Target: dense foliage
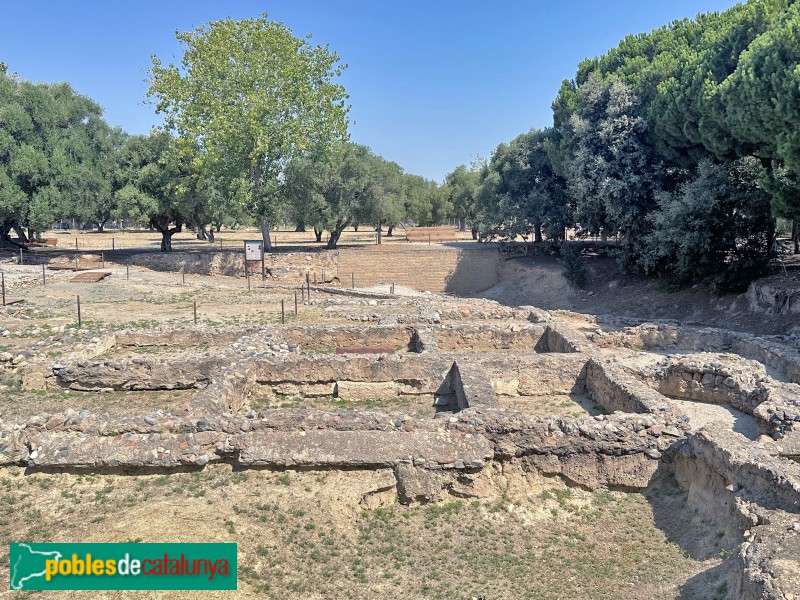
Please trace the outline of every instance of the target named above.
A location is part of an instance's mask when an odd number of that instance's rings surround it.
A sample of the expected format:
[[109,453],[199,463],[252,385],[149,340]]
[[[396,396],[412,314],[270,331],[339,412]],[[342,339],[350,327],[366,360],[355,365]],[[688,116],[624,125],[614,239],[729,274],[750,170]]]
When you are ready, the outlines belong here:
[[483,229],[509,239],[525,233],[540,240],[542,196],[549,198],[548,214],[563,211],[560,222],[574,221],[576,235],[596,235],[619,240],[618,257],[623,266],[667,277],[677,284],[707,281],[720,290],[740,289],[766,271],[774,241],[775,216],[793,220],[795,251],[800,251],[800,184],[800,4],[789,0],[751,0],[725,11],[678,21],[647,34],[629,36],[604,56],[580,62],[575,79],[565,81],[553,103],[554,131],[546,135],[544,165],[559,178],[531,177],[530,188],[508,187],[520,178],[516,173],[540,169],[542,162],[514,149],[525,136],[498,146],[482,179],[483,187],[478,194]]
[[155,98],[157,111],[164,114],[167,128],[176,133],[182,143],[197,147],[208,166],[228,175],[230,182],[246,180],[249,185],[248,201],[252,212],[259,217],[266,249],[272,248],[268,229],[278,221],[280,183],[288,161],[313,146],[322,146],[346,139],[348,108],[344,88],[335,81],[342,71],[338,55],[323,46],[312,46],[306,38],[295,37],[283,24],[269,20],[264,16],[251,19],[214,21],[193,31],[176,34],[185,49],[181,65],[164,65],[154,56],[149,95]]
[[53,221],[61,217],[82,216],[102,224],[109,218],[113,193],[113,175],[115,156],[121,141],[120,132],[114,131],[102,120],[100,107],[89,99],[76,93],[68,84],[33,84],[7,73],[6,65],[0,64],[0,243],[11,243],[9,232],[15,229],[21,242],[52,226]]
[[320,148],[290,161],[287,167],[283,194],[289,202],[294,219],[314,226],[319,242],[323,230],[329,231],[328,248],[335,248],[343,230],[351,224],[369,223],[378,226],[397,223],[402,218],[404,209],[403,174],[399,166],[374,154],[365,146],[350,143],[328,148]]

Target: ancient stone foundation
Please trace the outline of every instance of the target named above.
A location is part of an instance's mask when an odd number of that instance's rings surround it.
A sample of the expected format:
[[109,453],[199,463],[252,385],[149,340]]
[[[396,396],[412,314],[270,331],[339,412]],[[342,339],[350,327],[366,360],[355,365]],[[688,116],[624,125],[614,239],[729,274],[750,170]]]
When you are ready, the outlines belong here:
[[[402,323],[328,327],[290,325],[239,331],[120,332],[83,347],[55,364],[33,363],[25,367],[29,384],[81,393],[153,390],[193,390],[176,411],[114,417],[75,410],[36,415],[20,423],[0,423],[0,465],[23,465],[31,472],[61,471],[123,473],[200,469],[211,463],[229,463],[240,469],[393,469],[398,502],[435,502],[449,496],[481,498],[481,476],[489,467],[512,465],[589,489],[646,490],[657,478],[672,474],[688,492],[689,503],[708,513],[740,545],[729,587],[735,598],[784,600],[800,593],[800,464],[792,460],[800,455],[800,354],[775,341],[715,330],[648,325],[585,335],[571,328],[567,322],[542,311],[508,311],[493,319],[478,319],[431,305],[420,307],[421,318]],[[698,422],[689,409],[692,403],[732,410],[757,424],[758,439],[750,439],[721,422]],[[130,355],[126,348],[193,343],[193,337],[217,340],[214,350],[170,353],[169,357]],[[335,354],[338,347],[381,345],[392,350],[377,354]],[[554,399],[560,414],[538,415],[527,409]]]

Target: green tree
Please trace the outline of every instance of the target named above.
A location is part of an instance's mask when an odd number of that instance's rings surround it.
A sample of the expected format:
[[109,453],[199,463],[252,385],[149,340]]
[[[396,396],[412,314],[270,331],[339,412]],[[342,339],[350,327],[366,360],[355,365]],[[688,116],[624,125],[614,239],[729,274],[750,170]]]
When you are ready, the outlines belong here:
[[[647,247],[659,238],[648,234],[651,225],[672,222],[675,213],[701,207],[691,199],[703,197],[720,205],[730,206],[710,193],[700,191],[703,182],[713,181],[708,169],[720,168],[728,171],[728,180],[741,180],[742,166],[755,159],[765,170],[752,203],[737,200],[743,207],[745,233],[730,234],[749,242],[737,244],[734,263],[742,268],[740,281],[761,271],[764,250],[757,236],[748,234],[751,223],[769,223],[773,214],[794,220],[794,233],[799,236],[800,195],[796,183],[800,178],[800,136],[797,125],[800,118],[800,75],[797,66],[800,55],[800,5],[792,0],[748,0],[723,11],[678,21],[647,34],[628,36],[606,54],[580,63],[574,80],[564,82],[553,105],[554,123],[564,139],[551,142],[547,148],[556,171],[570,177],[579,223],[590,231],[620,232],[623,244],[623,258],[637,260],[646,253],[648,268],[653,268],[651,259],[663,246]],[[622,84],[635,100],[632,110],[621,113],[616,125],[601,115],[587,114],[587,97],[600,81],[610,89]],[[593,146],[579,143],[580,133],[594,134],[599,142]],[[669,192],[656,207],[649,192],[660,189]],[[685,190],[692,192],[685,203],[663,202],[665,197],[682,198]],[[629,149],[614,157],[614,137],[620,147]],[[726,245],[730,239],[720,235],[708,239]],[[675,252],[695,247],[674,242]],[[698,165],[710,161],[718,167],[704,167],[699,177]],[[660,268],[670,271],[668,263],[656,261]],[[708,269],[705,276],[714,279],[720,278]],[[771,203],[762,202],[765,191],[771,198]]]
[[323,233],[326,227],[330,226],[332,214],[325,195],[325,191],[333,177],[334,162],[333,157],[333,152],[326,153],[324,149],[316,149],[294,158],[288,163],[285,172],[285,183],[283,187],[283,191],[288,207],[288,215],[295,223],[313,227],[316,242],[321,242]]
[[784,166],[778,165],[773,167],[763,180],[763,186],[771,195],[771,205],[773,214],[792,221],[791,236],[794,254],[800,254],[800,183],[797,176]]
[[122,177],[120,160],[122,149],[128,138],[127,134],[119,128],[112,128],[101,122],[88,130],[89,136],[85,144],[93,151],[82,160],[85,174],[85,183],[82,194],[77,198],[75,209],[78,217],[84,222],[95,223],[99,232],[104,231],[105,224],[112,218],[116,210],[117,193],[125,184]]
[[320,240],[322,229],[329,231],[328,248],[335,248],[344,229],[349,225],[370,223],[376,226],[398,222],[402,216],[403,199],[402,172],[395,163],[391,163],[376,155],[366,146],[348,143],[337,146],[322,146],[292,160],[287,168],[283,193],[288,200],[294,217],[314,226]]
[[[117,192],[117,216],[131,219],[137,222],[146,222],[162,234],[161,252],[172,252],[172,236],[182,231],[185,225],[197,225],[198,205],[202,205],[204,199],[196,193],[194,183],[197,179],[196,171],[192,167],[192,157],[175,149],[175,140],[167,133],[154,131],[149,136],[135,136],[130,138],[123,148],[121,154],[122,176],[126,184]],[[207,222],[204,215],[198,219],[202,224]]]
[[379,242],[383,224],[387,226],[387,236],[391,237],[395,226],[403,219],[404,211],[403,170],[398,164],[378,156],[374,163],[375,177],[372,201],[370,204],[371,214],[362,216],[368,219],[376,226],[376,230],[379,234]]
[[479,169],[468,169],[463,163],[445,176],[445,183],[450,194],[450,201],[453,206],[452,213],[459,221],[459,231],[466,231],[466,221],[474,217],[476,205],[480,173]]
[[638,100],[630,88],[614,75],[604,79],[594,74],[579,88],[576,109],[562,133],[572,153],[567,160],[567,180],[578,224],[588,233],[601,235],[604,239],[609,235],[620,233],[623,246],[622,262],[630,264],[635,261],[642,250],[640,246],[648,227],[647,215],[655,208],[654,192],[660,187],[657,175],[660,169],[647,142],[647,122],[640,116]]
[[570,224],[571,218],[567,204],[566,181],[554,171],[547,149],[547,142],[553,139],[555,133],[552,129],[534,130],[517,137],[508,144],[500,144],[494,152],[488,165],[481,177],[481,187],[477,195],[485,236],[514,240],[519,235],[532,237],[534,242],[543,242],[543,232],[551,240],[563,239],[565,227]]
[[404,205],[404,217],[421,226],[432,226],[442,222],[448,214],[452,214],[453,208],[450,198],[450,193],[447,186],[440,186],[434,181],[418,175],[404,174],[403,179]]
[[18,75],[9,75],[3,64],[0,68],[0,244],[11,243],[9,232],[15,230],[22,242],[51,226],[54,220],[65,215],[77,215],[80,200],[104,185],[102,174],[104,159],[96,142],[108,128],[101,117],[102,110],[94,101],[78,94],[67,84],[46,84],[25,82]]
[[766,163],[769,158],[777,168],[769,189],[774,193],[772,207],[776,215],[793,220],[794,253],[800,253],[800,198],[797,181],[800,176],[800,71],[800,4],[793,4],[771,28],[755,38],[740,56],[735,70],[720,86],[720,97],[724,108],[726,123],[738,141]]
[[288,160],[306,149],[346,138],[348,108],[344,88],[335,81],[345,66],[339,64],[339,57],[326,46],[312,46],[307,40],[295,37],[287,27],[262,15],[253,19],[216,21],[176,36],[185,49],[181,65],[164,65],[154,56],[149,96],[155,98],[157,111],[164,114],[166,127],[197,144],[210,162],[224,161],[233,168],[226,170],[233,178],[246,177],[249,184],[249,206],[260,221],[265,248],[271,249],[269,229],[276,222],[279,212],[281,179]]
[[770,196],[760,185],[765,173],[759,161],[751,157],[722,165],[703,160],[699,166],[696,178],[685,184],[675,193],[662,192],[657,198],[661,209],[650,216],[653,226],[645,259],[650,271],[659,272],[678,285],[684,285],[706,281],[719,291],[742,291],[752,279],[766,273],[775,224],[769,213]]

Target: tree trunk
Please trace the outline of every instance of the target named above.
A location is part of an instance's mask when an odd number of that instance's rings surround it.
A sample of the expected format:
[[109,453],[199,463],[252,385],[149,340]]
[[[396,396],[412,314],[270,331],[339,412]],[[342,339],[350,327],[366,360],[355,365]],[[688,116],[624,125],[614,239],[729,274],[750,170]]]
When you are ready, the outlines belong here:
[[171,238],[174,232],[169,229],[165,229],[161,231],[162,236],[161,247],[161,252],[172,252]]
[[222,223],[220,222],[219,221],[216,225],[216,232],[219,233],[221,232]]
[[265,252],[272,252],[272,245],[270,235],[269,225],[265,216],[260,216],[260,228],[262,233],[263,247]]
[[12,227],[19,239],[20,243],[27,244],[29,240],[22,228],[18,225],[14,224]]
[[349,219],[341,223],[338,222],[330,232],[330,235],[327,244],[327,249],[335,249],[337,245],[342,232],[349,225]]
[[104,232],[105,220],[101,221],[99,221],[97,225],[98,225],[97,228],[98,233],[102,233]]
[[215,241],[215,237],[214,228],[211,226],[209,226],[209,230],[206,232],[207,238],[210,243],[212,243]]
[[376,234],[377,240],[376,240],[378,245],[381,245],[382,237],[382,227],[380,223],[379,223],[376,228]]
[[466,231],[466,218],[464,217],[460,217],[459,220],[459,231],[462,232]]
[[792,225],[792,232],[793,250],[794,254],[800,254],[800,221],[797,220],[793,220]]
[[479,229],[477,225],[473,225],[471,229],[472,239],[477,241],[478,237]]
[[321,229],[317,229],[315,226],[314,230],[315,238],[315,242],[320,243],[322,242],[322,238],[323,230]]
[[353,225],[353,228],[355,232],[358,232],[359,225],[355,224],[357,225]]
[[393,237],[393,233],[394,225],[390,225],[387,230],[386,237]]
[[206,231],[204,226],[198,229],[196,235],[196,239],[200,240],[202,241],[207,239]]
[[299,222],[296,225],[295,232],[305,232],[306,230],[305,223],[301,221],[297,221]]
[[543,239],[542,234],[542,227],[541,223],[537,223],[533,226],[535,227],[534,234],[534,242],[537,243],[542,243]]
[[603,242],[607,242],[608,238],[608,235],[606,230],[605,229],[601,231],[601,241]]
[[5,244],[11,245],[11,241],[10,238],[9,233],[11,229],[11,226],[4,223],[0,228],[0,247],[7,245]]
[[172,236],[176,233],[180,233],[182,230],[182,222],[177,222],[175,227],[169,229],[169,223],[164,220],[160,222],[154,222],[152,219],[149,223],[150,226],[162,234],[161,249],[162,252],[172,252]]

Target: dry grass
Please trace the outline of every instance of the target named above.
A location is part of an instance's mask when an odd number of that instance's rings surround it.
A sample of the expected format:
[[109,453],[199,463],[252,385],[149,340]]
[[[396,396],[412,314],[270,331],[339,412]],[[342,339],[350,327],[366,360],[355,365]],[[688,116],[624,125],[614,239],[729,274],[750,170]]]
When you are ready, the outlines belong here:
[[[109,229],[100,234],[94,231],[54,230],[44,233],[43,237],[54,238],[58,240],[55,250],[74,250],[76,238],[79,250],[93,251],[112,250],[112,245],[117,250],[137,249],[146,250],[159,250],[161,241],[161,234],[145,230],[130,230],[122,231]],[[244,240],[258,240],[261,236],[259,229],[246,227],[234,230],[225,229],[215,235],[214,243],[197,240],[194,232],[186,231],[175,234],[172,239],[174,251],[204,249],[214,246],[225,249],[242,248]],[[324,247],[327,240],[327,233],[323,237],[323,243],[316,243],[313,230],[305,232],[296,232],[292,230],[280,229],[271,232],[272,241],[278,249],[288,245],[295,247],[302,246],[312,249]],[[357,233],[351,227],[344,231],[340,239],[340,245],[375,245],[375,233],[370,227],[360,227]],[[406,244],[404,229],[398,226],[391,237],[382,236],[382,244]],[[470,232],[456,232],[456,236],[459,241],[472,241]]]
[[406,414],[422,417],[433,417],[435,413],[434,400],[433,395],[402,395],[389,398],[378,398],[362,400],[351,400],[330,396],[316,397],[284,396],[265,393],[261,390],[256,389],[254,394],[248,399],[248,405],[252,408],[258,410],[299,408],[321,410],[376,410],[401,411]]
[[[18,470],[0,471],[0,565],[7,567],[9,541],[222,541],[239,543],[239,596],[291,599],[322,598],[470,598],[483,594],[490,599],[677,599],[680,584],[695,573],[720,561],[691,559],[656,526],[653,506],[641,495],[612,492],[591,493],[548,482],[494,474],[495,495],[482,502],[454,499],[437,505],[405,507],[395,503],[390,494],[377,492],[393,482],[392,472],[234,472],[225,465],[195,473],[129,476],[24,475]],[[148,597],[209,597],[187,593],[153,594]],[[118,591],[107,597],[135,597]]]

